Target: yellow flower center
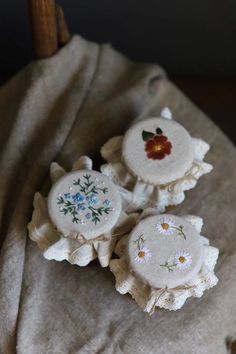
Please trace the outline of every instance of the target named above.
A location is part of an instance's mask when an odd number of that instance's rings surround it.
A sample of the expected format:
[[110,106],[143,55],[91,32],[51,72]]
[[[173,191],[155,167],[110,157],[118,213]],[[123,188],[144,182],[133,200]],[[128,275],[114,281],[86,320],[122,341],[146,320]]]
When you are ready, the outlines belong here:
[[163,149],[163,145],[161,144],[157,144],[153,146],[153,150],[154,152],[158,152],[162,150]]
[[180,256],[179,258],[179,262],[183,264],[184,263],[186,262],[186,258],[184,256]]
[[138,254],[139,257],[142,258],[145,256],[145,252],[143,251],[139,251]]
[[161,225],[164,230],[168,230],[170,227],[171,226],[167,223],[162,223]]

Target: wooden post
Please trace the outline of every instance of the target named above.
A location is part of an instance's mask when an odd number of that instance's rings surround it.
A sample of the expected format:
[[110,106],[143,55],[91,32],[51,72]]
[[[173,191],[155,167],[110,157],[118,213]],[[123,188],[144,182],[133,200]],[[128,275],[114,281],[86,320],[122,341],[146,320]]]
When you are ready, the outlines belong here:
[[29,4],[29,9],[30,13],[32,30],[33,42],[35,54],[37,58],[46,58],[52,55],[57,52],[58,48],[57,22],[56,17],[56,8],[54,0],[28,0]]
[[67,43],[70,39],[70,34],[67,25],[62,7],[60,5],[56,4],[56,13],[57,25],[57,29],[58,41],[59,45],[63,45]]

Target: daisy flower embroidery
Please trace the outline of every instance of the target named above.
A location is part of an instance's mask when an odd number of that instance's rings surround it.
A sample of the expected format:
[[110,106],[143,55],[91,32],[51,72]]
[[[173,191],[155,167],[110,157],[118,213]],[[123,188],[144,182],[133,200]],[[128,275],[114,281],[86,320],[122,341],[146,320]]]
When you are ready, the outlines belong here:
[[175,269],[184,270],[190,267],[192,263],[192,256],[187,252],[183,250],[177,251],[174,257],[174,261],[172,262],[168,262],[167,260],[164,264],[160,264],[160,266],[166,269],[170,272],[174,271]]
[[186,235],[183,230],[183,225],[176,225],[176,223],[169,218],[163,218],[156,226],[160,234],[166,235],[170,235],[174,233],[176,231],[178,231],[178,236],[182,236],[186,241]]
[[175,263],[177,268],[181,270],[182,270],[186,269],[190,267],[192,263],[192,259],[191,254],[183,250],[180,251],[178,251],[175,255]]
[[135,255],[134,260],[139,263],[143,264],[148,263],[152,256],[152,254],[150,250],[146,247],[144,247],[145,240],[143,236],[144,235],[140,235],[137,240],[133,241],[136,246],[137,246],[137,250],[135,251]]
[[160,234],[166,235],[170,235],[173,234],[175,229],[174,228],[178,226],[169,218],[163,218],[156,226]]

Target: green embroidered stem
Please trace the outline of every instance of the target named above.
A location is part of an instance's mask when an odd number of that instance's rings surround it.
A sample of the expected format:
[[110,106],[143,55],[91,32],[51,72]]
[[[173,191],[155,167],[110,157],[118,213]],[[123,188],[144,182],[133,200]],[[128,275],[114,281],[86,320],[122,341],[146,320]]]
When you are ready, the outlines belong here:
[[85,186],[82,185],[80,179],[79,177],[77,181],[73,181],[73,185],[79,185],[80,187],[80,191],[84,193],[86,192],[86,190]]
[[92,220],[95,224],[100,221],[100,215],[101,217],[104,213],[106,214],[110,214],[108,213],[112,211],[113,210],[109,207],[102,207],[104,206],[97,208],[95,208],[91,206],[90,206],[87,208],[91,211],[92,215]]
[[165,264],[160,264],[160,266],[165,268],[170,272],[172,272],[177,265],[175,264],[169,264],[166,260]]
[[141,248],[141,242],[143,244],[145,241],[144,237],[143,239],[143,234],[141,234],[138,238],[138,239],[133,241],[134,244],[136,244],[138,249],[140,250]]
[[63,197],[59,197],[57,200],[57,204],[61,205],[64,204],[64,208],[62,210],[65,216],[68,212],[73,216],[72,222],[78,223],[79,222],[79,218],[77,218],[78,213],[76,209],[76,205],[72,203],[69,201],[65,201]]
[[[106,194],[108,192],[108,188],[104,187],[105,188],[102,188],[95,186],[93,181],[90,180],[91,176],[92,175],[85,175],[83,176],[85,180],[84,185],[81,183],[81,179],[79,177],[77,181],[73,181],[73,185],[79,185],[80,189],[80,191],[84,193],[86,195],[88,195],[92,193],[97,194],[99,190],[103,192],[103,194]],[[90,190],[89,188],[92,186],[92,187]]]
[[183,225],[181,225],[178,227],[172,226],[172,228],[178,231],[178,235],[181,236],[183,236],[186,241],[186,236],[184,232],[183,231]]

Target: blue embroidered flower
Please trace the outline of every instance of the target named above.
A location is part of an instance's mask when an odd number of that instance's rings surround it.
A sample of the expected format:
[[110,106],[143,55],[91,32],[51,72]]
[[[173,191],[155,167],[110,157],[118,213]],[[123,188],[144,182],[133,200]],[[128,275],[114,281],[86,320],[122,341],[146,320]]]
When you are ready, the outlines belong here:
[[[108,188],[104,186],[101,188],[97,183],[97,177],[94,181],[91,174],[86,174],[81,177],[73,181],[73,186],[76,186],[76,192],[67,192],[63,194],[59,194],[57,202],[60,211],[65,215],[69,215],[73,223],[81,223],[85,220],[78,218],[82,216],[89,220],[96,225],[99,221],[100,223],[102,217],[110,213],[113,209],[110,207],[112,203],[107,199],[104,200],[104,194],[108,193]],[[75,188],[70,185],[69,189],[72,190]]]
[[111,204],[111,202],[107,199],[103,201],[103,205],[108,206],[112,205]]
[[92,195],[86,197],[87,203],[88,201],[89,206],[92,206],[98,204],[99,200],[96,194],[94,193],[90,194]]
[[77,207],[78,209],[79,210],[85,210],[86,208],[86,204],[84,203],[80,203],[80,205],[79,203]]
[[85,198],[84,197],[81,193],[77,192],[79,193],[76,193],[76,194],[72,196],[74,202],[76,203],[83,202]]

